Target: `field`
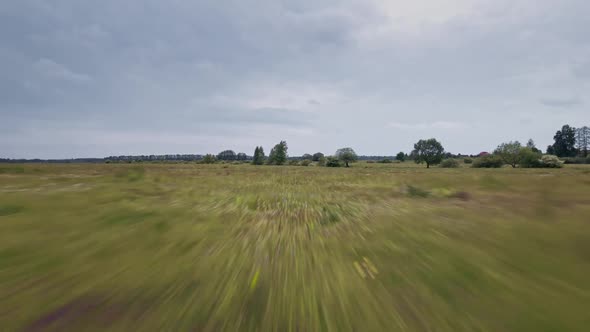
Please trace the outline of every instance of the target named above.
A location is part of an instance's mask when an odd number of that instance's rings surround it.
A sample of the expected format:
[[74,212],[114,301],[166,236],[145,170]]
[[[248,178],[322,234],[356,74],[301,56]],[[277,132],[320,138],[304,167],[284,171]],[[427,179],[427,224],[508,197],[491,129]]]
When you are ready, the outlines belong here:
[[178,164],[0,165],[0,331],[535,331],[588,331],[590,315],[590,166],[577,166],[560,169],[430,169],[412,164],[356,164],[352,168],[292,167]]

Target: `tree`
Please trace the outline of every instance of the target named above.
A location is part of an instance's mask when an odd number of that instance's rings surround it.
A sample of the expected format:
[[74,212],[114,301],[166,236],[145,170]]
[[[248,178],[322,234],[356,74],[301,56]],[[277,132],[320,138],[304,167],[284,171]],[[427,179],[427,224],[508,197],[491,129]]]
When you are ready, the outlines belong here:
[[281,165],[285,164],[287,160],[288,154],[287,155],[288,147],[286,141],[281,141],[279,144],[275,145],[275,146],[271,151],[269,155],[268,163],[271,164],[277,165]]
[[252,164],[257,165],[263,165],[265,160],[265,156],[264,152],[263,147],[256,147],[254,153]]
[[554,145],[549,145],[547,148],[546,153],[549,155],[555,155],[555,150],[553,146]]
[[201,162],[205,164],[211,164],[215,163],[216,159],[216,157],[215,156],[211,154],[208,154],[204,156]]
[[576,145],[578,150],[580,154],[584,157],[588,156],[588,153],[590,149],[590,128],[586,126],[583,126],[583,127],[576,129]]
[[339,158],[332,156],[328,156],[330,157],[325,158],[325,166],[328,167],[341,167],[341,162]]
[[519,164],[521,168],[536,168],[543,167],[541,159],[542,155],[541,153],[532,149],[528,147],[522,147],[519,152]]
[[229,161],[236,160],[237,158],[237,156],[235,152],[231,150],[226,150],[221,152],[217,155],[217,159],[220,160]]
[[302,160],[307,160],[311,161],[313,158],[313,156],[309,154],[305,154],[302,156]]
[[338,159],[344,163],[346,167],[349,167],[349,163],[352,163],[358,160],[358,157],[356,153],[352,148],[348,147],[344,148],[342,148],[337,150],[335,155]]
[[243,154],[242,152],[237,154],[237,160],[240,161],[244,161],[248,159],[248,157],[244,152]]
[[414,161],[419,164],[426,163],[428,169],[432,165],[438,164],[442,161],[444,154],[444,149],[440,142],[433,138],[419,141],[414,145],[414,150],[412,153],[414,156]]
[[396,156],[396,160],[401,161],[399,162],[404,162],[406,158],[406,154],[403,152],[399,152]]
[[317,162],[318,162],[322,159],[324,158],[324,154],[320,152],[315,153],[312,157],[312,161]]
[[520,142],[516,141],[500,144],[493,153],[496,155],[505,163],[512,166],[514,168],[519,164],[522,157],[521,150],[523,148]]
[[531,139],[529,139],[526,145],[526,147],[530,149],[534,152],[536,153],[540,153],[541,152],[536,146],[533,140]]
[[577,151],[575,147],[576,143],[576,133],[575,128],[571,127],[568,125],[564,125],[561,130],[557,131],[554,137],[554,142],[553,146],[555,154],[559,157],[573,157],[577,155]]

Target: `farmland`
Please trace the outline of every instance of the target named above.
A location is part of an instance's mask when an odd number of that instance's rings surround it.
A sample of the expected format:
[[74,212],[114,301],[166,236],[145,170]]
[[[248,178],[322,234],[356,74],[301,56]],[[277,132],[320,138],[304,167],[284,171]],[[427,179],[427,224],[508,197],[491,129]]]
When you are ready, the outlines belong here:
[[457,169],[427,168],[412,163],[390,164],[356,163],[350,168],[233,165],[145,164],[0,165],[0,330],[13,331],[479,331],[586,331],[590,321],[590,167],[566,165],[564,169]]

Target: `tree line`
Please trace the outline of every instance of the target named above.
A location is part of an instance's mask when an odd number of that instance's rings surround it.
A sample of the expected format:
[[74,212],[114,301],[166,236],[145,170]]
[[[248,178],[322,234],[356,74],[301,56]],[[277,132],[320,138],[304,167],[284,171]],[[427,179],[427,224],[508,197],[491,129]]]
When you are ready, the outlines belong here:
[[0,163],[49,162],[59,163],[64,162],[125,162],[125,163],[150,161],[157,162],[167,161],[178,162],[187,162],[196,161],[201,163],[230,162],[236,162],[241,163],[250,162],[255,165],[309,165],[313,162],[320,166],[335,167],[348,167],[357,160],[379,161],[385,163],[393,162],[393,159],[399,162],[410,160],[423,164],[428,168],[433,165],[440,165],[444,167],[453,167],[457,166],[453,160],[464,157],[464,162],[470,164],[474,167],[500,167],[504,165],[509,165],[513,167],[557,167],[561,162],[570,163],[590,163],[590,129],[587,125],[576,129],[566,124],[553,135],[554,143],[548,146],[545,154],[535,146],[535,142],[531,139],[524,145],[517,141],[512,141],[500,144],[491,154],[485,153],[481,156],[470,156],[446,152],[441,143],[433,138],[418,141],[410,153],[400,152],[393,157],[360,156],[350,147],[338,149],[333,155],[327,156],[320,152],[312,154],[305,154],[300,157],[289,157],[287,141],[281,141],[272,148],[267,157],[262,146],[256,146],[252,157],[242,152],[237,153],[232,150],[224,150],[216,155],[210,154],[202,155],[198,154],[152,155],[128,156],[112,156],[104,158],[59,159],[53,160],[31,159],[0,159]]
[[[584,158],[584,162],[590,163],[588,152],[590,148],[590,129],[586,126],[577,129],[565,124],[554,136],[554,143],[548,147],[545,154],[537,148],[532,138],[524,145],[517,141],[513,141],[502,143],[491,153],[484,153],[475,160],[466,157],[463,162],[474,167],[480,167],[493,168],[508,165],[514,168],[518,167],[527,168],[560,168],[564,162],[558,158],[577,157]],[[441,165],[441,167],[459,167],[459,163],[456,159],[461,155],[453,155],[447,152],[439,141],[434,138],[420,140],[414,144],[414,148],[409,155],[401,151],[394,157],[397,161],[402,162],[408,159],[420,164],[425,164],[428,169],[433,165]],[[316,161],[319,166],[336,167],[350,167],[350,164],[360,160],[357,154],[351,147],[345,147],[337,150],[334,155],[325,157],[321,152],[313,154],[303,154],[301,161],[293,160],[288,164],[307,166]],[[289,161],[287,141],[282,141],[274,146],[268,156],[265,155],[263,147],[259,146],[255,147],[252,165],[284,165]],[[382,162],[393,162],[388,159],[383,159]]]

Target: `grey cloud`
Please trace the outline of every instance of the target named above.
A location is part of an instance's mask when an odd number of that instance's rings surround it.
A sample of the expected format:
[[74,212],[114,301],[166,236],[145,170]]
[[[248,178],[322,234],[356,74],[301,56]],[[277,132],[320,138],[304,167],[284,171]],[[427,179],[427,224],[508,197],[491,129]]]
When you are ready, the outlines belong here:
[[[287,1],[259,0],[248,2],[235,0],[211,1],[104,0],[99,3],[69,0],[45,1],[10,1],[0,7],[0,124],[14,128],[1,151],[10,151],[10,156],[65,155],[83,150],[64,139],[51,145],[52,137],[90,129],[96,139],[77,137],[78,144],[88,141],[88,155],[117,154],[118,149],[146,153],[155,143],[131,139],[120,132],[155,133],[163,139],[157,149],[176,151],[190,147],[205,149],[208,145],[230,147],[244,142],[271,145],[275,140],[288,139],[293,154],[316,150],[333,151],[341,145],[351,145],[364,154],[410,149],[413,141],[433,131],[446,144],[449,151],[478,152],[512,135],[527,136],[510,138],[524,140],[533,137],[541,146],[550,143],[556,123],[584,122],[584,100],[562,96],[586,96],[589,87],[590,23],[582,13],[590,11],[590,2],[579,0],[550,1],[508,0],[470,2],[442,0],[443,12],[429,12],[427,1],[365,0]],[[528,113],[533,122],[506,124],[500,119],[518,112]],[[47,143],[40,149],[26,133],[45,124],[45,129],[36,139]],[[485,123],[495,129],[488,135],[472,129],[472,123]],[[121,145],[100,143],[101,134],[121,139]],[[254,138],[260,142],[251,142],[253,128],[265,130]],[[563,111],[554,116],[546,107],[560,107]],[[203,143],[193,132],[204,133]],[[474,135],[479,140],[466,140],[465,135]],[[380,131],[387,123],[392,130]],[[214,130],[224,133],[212,138]],[[396,9],[393,14],[384,9]]]
[[576,106],[583,105],[582,101],[577,98],[566,98],[562,99],[556,98],[552,98],[554,99],[544,99],[540,100],[540,103],[546,106],[553,107],[561,107],[570,108]]

